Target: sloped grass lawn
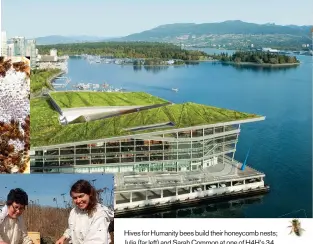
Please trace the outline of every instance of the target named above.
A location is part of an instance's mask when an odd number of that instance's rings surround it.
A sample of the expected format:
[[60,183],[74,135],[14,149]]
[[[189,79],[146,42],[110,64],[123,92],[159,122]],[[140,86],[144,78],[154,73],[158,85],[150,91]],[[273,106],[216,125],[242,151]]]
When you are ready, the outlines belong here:
[[145,105],[149,105],[166,103],[167,101],[163,99],[156,97],[144,92],[124,92],[126,93],[118,92],[51,92],[50,94],[53,98],[58,104],[62,108],[88,107],[97,106],[126,106]]
[[94,121],[77,124],[71,124],[64,126],[60,125],[58,119],[59,115],[50,105],[47,99],[41,98],[31,99],[31,147],[59,144],[105,138],[132,134],[137,133],[143,133],[161,130],[162,129],[139,130],[135,132],[125,131],[124,129],[135,127],[155,124],[168,122],[172,122],[176,125],[172,128],[181,128],[200,125],[214,124],[215,123],[259,117],[258,115],[251,114],[191,103],[172,105],[165,106],[110,118]]
[[52,135],[58,133],[62,128],[59,122],[59,115],[48,102],[48,99],[42,98],[35,98],[30,100],[31,112],[30,119],[31,123],[30,130],[31,146],[36,145],[46,145]]

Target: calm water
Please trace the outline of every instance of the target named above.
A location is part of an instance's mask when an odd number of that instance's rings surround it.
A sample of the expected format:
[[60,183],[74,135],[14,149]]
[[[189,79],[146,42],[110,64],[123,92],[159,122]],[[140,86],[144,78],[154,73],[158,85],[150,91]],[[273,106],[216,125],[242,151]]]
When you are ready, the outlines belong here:
[[[135,70],[132,66],[122,66],[111,64],[89,64],[84,59],[70,58],[68,75],[72,80],[71,85],[81,82],[102,83],[106,82],[118,88],[122,87],[132,91],[145,91],[172,101],[178,103],[190,101],[225,108],[254,113],[266,116],[265,121],[242,125],[242,130],[235,157],[237,160],[244,161],[247,151],[251,147],[248,164],[266,174],[265,182],[271,186],[271,192],[265,196],[257,203],[251,202],[240,204],[233,210],[228,208],[226,203],[213,214],[203,213],[195,214],[195,211],[185,211],[184,217],[277,217],[301,209],[305,209],[301,213],[289,214],[288,217],[305,217],[305,212],[308,217],[312,217],[312,77],[312,58],[308,56],[298,56],[302,63],[299,67],[278,69],[240,68],[213,63],[203,63],[195,65],[148,69]],[[179,88],[179,93],[172,92],[171,88]],[[177,214],[173,212],[168,216],[173,216]]]

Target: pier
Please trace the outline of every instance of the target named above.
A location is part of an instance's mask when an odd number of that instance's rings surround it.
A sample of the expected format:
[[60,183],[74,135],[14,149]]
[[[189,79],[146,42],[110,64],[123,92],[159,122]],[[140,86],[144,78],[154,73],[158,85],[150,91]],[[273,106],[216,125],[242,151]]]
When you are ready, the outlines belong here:
[[[57,77],[57,79],[56,77],[52,83],[53,87],[56,88],[64,88],[72,81],[67,77]],[[63,83],[54,83],[57,81],[63,81]]]
[[116,187],[115,211],[117,215],[131,215],[132,211],[139,212],[145,212],[152,209],[165,209],[176,206],[195,204],[201,201],[205,201],[209,200],[212,202],[224,199],[234,199],[239,197],[256,195],[261,193],[265,193],[269,191],[269,187],[265,185],[263,179],[266,175],[248,166],[244,171],[240,170],[241,163],[229,157],[225,156],[218,158],[225,163],[219,163],[214,166],[198,171],[193,171],[166,173],[147,173],[144,175],[136,176],[125,173],[116,177]]
[[88,83],[82,82],[75,85],[72,85],[73,88],[81,91],[93,91],[110,92],[122,92],[127,91],[121,87],[122,88],[114,88],[113,86],[106,83],[102,84],[94,83]]

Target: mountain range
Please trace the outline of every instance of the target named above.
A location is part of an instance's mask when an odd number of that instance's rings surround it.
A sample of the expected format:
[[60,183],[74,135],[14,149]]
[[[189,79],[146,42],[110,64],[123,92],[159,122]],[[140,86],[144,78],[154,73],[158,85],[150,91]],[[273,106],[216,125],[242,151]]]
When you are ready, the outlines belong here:
[[284,26],[272,24],[271,23],[265,24],[261,24],[249,23],[238,20],[228,21],[217,23],[205,23],[201,24],[189,23],[182,23],[162,25],[150,30],[145,31],[127,36],[121,39],[128,40],[144,40],[156,38],[157,39],[162,38],[175,37],[185,35],[218,35],[232,34],[239,35],[248,35],[271,34],[277,34],[303,36],[310,36],[310,28],[313,26],[300,26],[292,25]]
[[37,37],[36,40],[37,45],[46,45],[61,44],[74,43],[91,42],[95,42],[104,41],[110,39],[112,39],[112,37],[107,37],[89,36],[85,35],[79,36],[69,36],[55,35],[51,35],[49,36]]
[[300,45],[306,43],[311,43],[311,30],[312,26],[304,26],[288,25],[284,26],[271,23],[261,24],[249,23],[238,20],[229,20],[218,23],[205,23],[201,24],[189,23],[179,23],[162,25],[155,28],[123,37],[113,38],[109,38],[89,36],[71,36],[67,37],[63,36],[50,36],[37,38],[37,44],[49,44],[68,43],[87,42],[110,41],[150,41],[161,42],[180,43],[192,45],[214,45],[212,46],[220,45],[224,46],[231,45],[234,47],[242,45],[249,45],[253,44],[260,45],[265,45],[278,46],[282,44],[291,45]]

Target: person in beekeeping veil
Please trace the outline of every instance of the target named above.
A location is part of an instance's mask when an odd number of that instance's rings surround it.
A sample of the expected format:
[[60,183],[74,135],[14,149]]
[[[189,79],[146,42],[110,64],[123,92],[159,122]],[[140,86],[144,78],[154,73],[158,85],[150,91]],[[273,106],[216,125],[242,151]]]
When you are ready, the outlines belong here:
[[103,206],[98,202],[96,190],[88,181],[84,180],[79,180],[71,187],[70,194],[75,205],[75,207],[71,210],[68,222],[69,225],[67,230],[65,231],[63,235],[55,244],[63,244],[67,241],[71,241],[72,244],[108,244],[109,241],[108,228],[110,222],[113,218],[113,212],[108,209],[107,207]]
[[27,234],[27,232],[22,216],[26,206],[28,205],[28,196],[26,192],[19,188],[15,189],[12,189],[9,193],[7,197],[6,205],[2,209],[0,212],[0,244],[33,244],[33,242]]

